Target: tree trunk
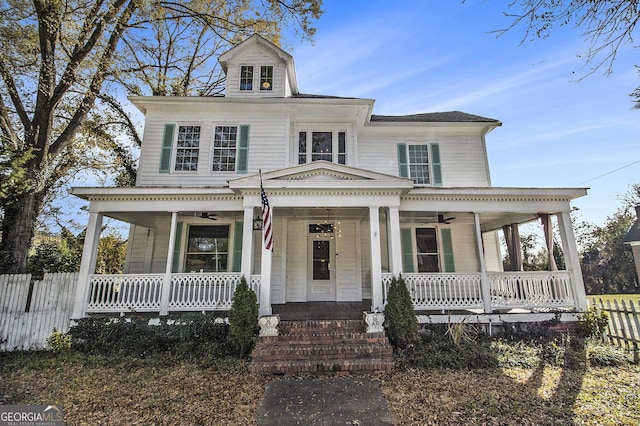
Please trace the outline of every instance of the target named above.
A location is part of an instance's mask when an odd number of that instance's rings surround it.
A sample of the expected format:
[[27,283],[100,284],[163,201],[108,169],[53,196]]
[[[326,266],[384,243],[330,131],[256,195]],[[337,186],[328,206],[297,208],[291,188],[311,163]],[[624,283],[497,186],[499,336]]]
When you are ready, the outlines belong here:
[[4,210],[4,217],[2,223],[2,240],[0,243],[0,272],[7,274],[20,274],[27,273],[28,257],[33,238],[38,215],[41,207],[44,195],[42,192],[30,192],[24,194],[12,202],[3,206]]

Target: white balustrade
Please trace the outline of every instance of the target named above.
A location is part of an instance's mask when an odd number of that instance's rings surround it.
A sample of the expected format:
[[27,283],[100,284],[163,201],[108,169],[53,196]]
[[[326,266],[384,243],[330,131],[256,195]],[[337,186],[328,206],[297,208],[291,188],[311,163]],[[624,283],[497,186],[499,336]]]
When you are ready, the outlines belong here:
[[160,302],[163,274],[135,274],[133,275],[91,275],[89,285],[89,299],[87,303],[86,312],[93,312],[158,311],[160,307]]
[[[410,273],[401,275],[409,290],[415,310],[466,308],[483,308],[481,292],[481,275],[472,273]],[[383,274],[384,292],[385,299],[392,277],[388,274]]]
[[571,274],[567,271],[556,271],[552,272],[517,272],[487,273],[490,285],[491,303],[492,307],[505,308],[519,307],[530,308],[574,307],[576,304],[572,289]]
[[[544,308],[575,307],[576,303],[572,290],[571,273],[567,271],[548,272],[544,271],[534,272],[492,272],[488,273],[491,298],[491,307],[495,309],[516,308]],[[480,273],[410,273],[401,275],[409,290],[415,310],[465,309],[476,309],[483,308]],[[384,298],[386,304],[388,288],[393,278],[392,274],[386,273],[382,275]]]
[[[90,275],[89,298],[86,309],[86,313],[111,312],[139,312],[160,311],[162,286],[165,274],[129,274],[125,275]],[[230,309],[234,292],[241,279],[241,275],[237,273],[186,273],[184,274],[172,274],[169,298],[168,311],[197,311],[226,310]],[[248,283],[249,287],[259,296],[260,284],[260,275],[252,275]]]

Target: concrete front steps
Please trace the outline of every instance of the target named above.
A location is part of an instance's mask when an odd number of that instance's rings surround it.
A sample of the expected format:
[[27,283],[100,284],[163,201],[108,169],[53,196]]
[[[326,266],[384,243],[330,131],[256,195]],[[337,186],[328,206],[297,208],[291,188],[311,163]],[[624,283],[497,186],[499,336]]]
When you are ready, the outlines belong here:
[[339,373],[346,374],[371,373],[390,370],[394,368],[393,350],[384,332],[376,333],[365,333],[363,320],[307,320],[303,321],[282,321],[279,325],[279,335],[275,337],[259,337],[252,353],[252,360],[248,368],[252,373],[266,374],[324,374]]

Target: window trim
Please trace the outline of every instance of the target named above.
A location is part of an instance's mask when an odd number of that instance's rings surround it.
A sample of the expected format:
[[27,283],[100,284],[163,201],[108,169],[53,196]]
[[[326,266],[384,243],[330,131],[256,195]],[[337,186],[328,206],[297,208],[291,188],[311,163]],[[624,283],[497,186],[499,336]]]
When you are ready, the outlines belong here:
[[217,227],[226,227],[228,231],[228,240],[227,244],[228,250],[226,253],[227,259],[227,265],[226,270],[222,270],[217,272],[208,272],[211,273],[221,273],[230,272],[233,268],[235,228],[234,223],[225,221],[219,223],[211,224],[198,221],[184,223],[182,227],[181,246],[183,247],[179,254],[181,269],[182,273],[192,272],[187,270],[187,258],[189,254],[193,254],[196,252],[189,252],[188,245],[189,247],[189,239],[190,229],[193,227],[208,227],[212,226]]
[[[410,273],[419,273],[423,274],[432,273],[454,273],[456,269],[455,264],[455,249],[453,245],[453,237],[452,228],[447,226],[431,225],[420,225],[416,224],[412,225],[407,224],[406,226],[401,226],[401,244],[403,272]],[[417,229],[435,229],[436,244],[438,264],[438,272],[419,272],[418,263],[418,256],[421,254],[430,254],[428,253],[419,253],[417,242]],[[407,243],[411,247],[406,247]],[[445,232],[447,235],[445,239]]]
[[[201,166],[203,147],[203,125],[201,122],[197,123],[191,123],[187,122],[185,123],[175,123],[175,126],[173,134],[173,141],[170,171],[171,173],[186,174],[197,174],[201,170],[200,166]],[[198,147],[198,160],[195,170],[176,170],[176,164],[178,156],[178,149],[186,149],[178,147],[178,137],[180,133],[180,129],[185,127],[199,127],[200,129],[199,135],[200,135]]]
[[[295,160],[295,165],[300,165],[314,162],[313,157],[314,154],[312,150],[313,145],[312,142],[313,133],[331,133],[331,145],[332,149],[331,156],[331,162],[335,164],[347,165],[349,162],[349,130],[343,126],[327,127],[304,126],[296,129],[294,145],[295,152],[294,156]],[[299,150],[300,144],[300,133],[306,133],[306,151],[303,155]],[[340,134],[344,133],[344,151],[340,151]],[[305,162],[299,162],[304,154]],[[344,158],[344,163],[339,161]]]
[[[246,64],[244,65],[240,65],[239,70],[239,91],[244,92],[250,92],[254,91],[255,69],[255,65],[250,65]],[[251,70],[251,80],[246,80],[243,72],[245,68]],[[243,82],[251,84],[249,88],[243,88]]]
[[[416,187],[427,187],[442,186],[442,169],[439,143],[435,142],[430,142],[422,140],[408,140],[398,144],[398,162],[399,176],[408,178],[413,180]],[[411,164],[425,164],[423,163],[412,163],[410,157],[409,146],[427,146],[428,162],[427,164],[429,176],[429,183],[416,183],[416,177],[411,175]]]
[[[275,67],[272,65],[260,65],[259,86],[259,91],[273,91],[274,73]],[[267,70],[270,69],[270,73],[267,77],[263,77],[263,69]],[[268,81],[269,86],[265,88],[264,84]]]

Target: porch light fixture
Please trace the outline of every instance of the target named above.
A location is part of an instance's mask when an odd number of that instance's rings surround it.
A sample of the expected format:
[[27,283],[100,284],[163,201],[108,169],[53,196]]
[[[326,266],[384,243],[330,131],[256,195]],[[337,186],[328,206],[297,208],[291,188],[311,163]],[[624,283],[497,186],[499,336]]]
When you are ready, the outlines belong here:
[[256,231],[262,230],[262,219],[258,217],[256,217],[253,221],[253,230]]

